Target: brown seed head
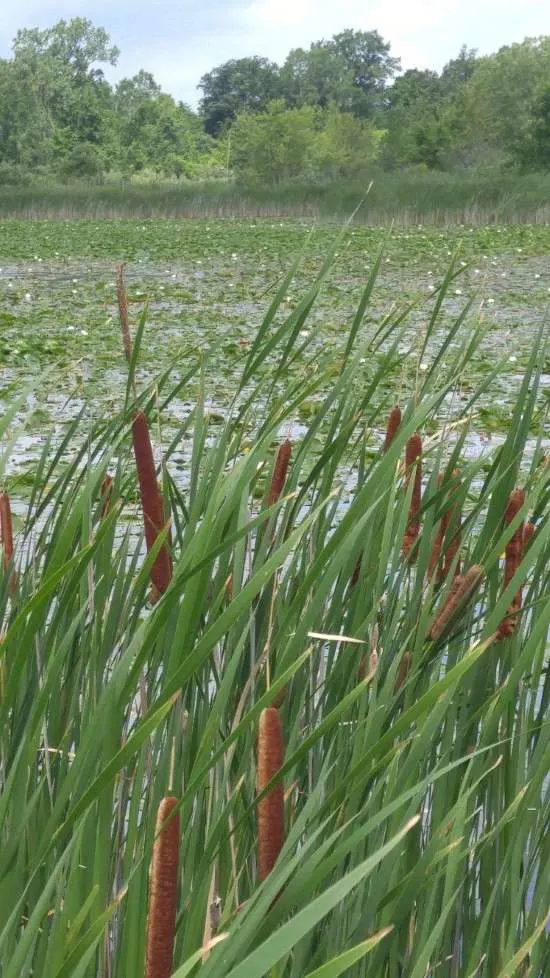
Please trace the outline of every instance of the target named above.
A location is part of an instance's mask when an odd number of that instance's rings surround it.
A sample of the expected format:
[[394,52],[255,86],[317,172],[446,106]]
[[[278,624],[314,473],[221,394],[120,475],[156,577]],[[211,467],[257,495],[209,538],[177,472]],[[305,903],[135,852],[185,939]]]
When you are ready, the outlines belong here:
[[455,577],[445,601],[430,631],[430,638],[435,641],[440,637],[459,612],[463,611],[473,596],[484,576],[484,568],[480,565],[473,565],[466,574]]
[[384,453],[387,452],[398,432],[400,425],[401,425],[402,415],[400,407],[396,405],[390,412],[388,419],[385,440],[383,449]]
[[529,521],[525,524],[523,538],[523,548],[525,552],[530,543],[534,536],[536,527],[535,524]]
[[[258,820],[258,874],[260,880],[264,880],[273,869],[284,842],[284,786],[281,780],[267,795],[258,802],[257,816]],[[259,722],[257,774],[257,789],[260,794],[272,778],[277,774],[284,762],[284,751],[283,738],[279,712],[274,706],[262,710]]]
[[[146,545],[148,552],[152,549],[160,532],[164,529],[164,511],[162,495],[159,489],[156,477],[156,469],[147,419],[143,412],[139,412],[135,415],[132,425],[132,434],[143,516]],[[168,547],[165,543],[161,548],[151,569],[151,579],[153,586],[153,592],[157,597],[164,593],[170,582],[172,574],[171,558]]]
[[292,451],[292,445],[291,440],[287,439],[279,446],[278,450],[271,482],[266,502],[267,506],[270,506],[277,502],[281,494],[285,484]]
[[411,479],[414,477],[413,489],[410,503],[409,516],[402,547],[403,555],[411,560],[413,547],[420,533],[420,525],[419,514],[421,506],[421,487],[422,471],[421,467],[422,441],[420,434],[415,433],[408,439],[406,447],[406,470],[405,474],[407,489]]
[[[525,527],[523,521],[521,521],[508,542],[505,549],[504,590],[508,587],[523,560]],[[517,627],[518,619],[522,604],[522,589],[520,588],[514,596],[507,610],[507,614],[501,623],[498,630],[498,638],[503,639],[511,636]],[[521,489],[514,489],[510,495],[504,518],[505,525],[509,525],[517,516],[525,503],[525,491]]]
[[14,550],[13,541],[13,532],[10,499],[8,493],[0,493],[0,534],[2,542],[4,568],[7,569],[12,562]]
[[180,824],[179,813],[174,814],[168,823],[162,828],[167,819],[173,812],[178,802],[177,798],[170,796],[163,798],[159,806],[156,823],[150,882],[150,894],[147,938],[145,978],[170,978],[173,970],[173,956],[177,900],[177,886],[180,834]]

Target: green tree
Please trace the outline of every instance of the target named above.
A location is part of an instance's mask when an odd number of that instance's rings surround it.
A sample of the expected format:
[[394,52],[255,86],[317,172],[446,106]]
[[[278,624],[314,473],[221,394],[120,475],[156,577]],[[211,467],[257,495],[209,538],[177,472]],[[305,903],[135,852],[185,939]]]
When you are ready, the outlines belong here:
[[345,57],[323,42],[318,42],[306,50],[302,48],[293,49],[289,54],[281,70],[281,81],[285,100],[290,108],[307,105],[325,108],[334,103],[341,110],[352,108],[354,91],[352,74]]
[[385,95],[388,82],[400,68],[400,59],[391,56],[389,43],[384,41],[377,31],[356,31],[349,29],[335,35],[329,43],[335,54],[343,57],[348,65],[351,74],[354,93],[352,108],[355,114],[361,117],[372,116],[385,105]]
[[24,29],[17,32],[13,45],[14,57],[19,60],[48,59],[64,67],[74,81],[102,77],[102,70],[96,66],[102,63],[116,65],[120,51],[114,46],[110,46],[110,37],[103,27],[96,27],[87,18],[77,17],[68,22],[61,20],[52,27],[45,30],[34,29]]
[[412,69],[399,76],[387,91],[388,104],[383,117],[387,134],[384,146],[384,162],[389,167],[412,164],[422,164],[432,168],[439,168],[442,164],[442,157],[449,144],[449,134],[446,119],[446,100],[441,80],[436,72]]
[[542,86],[536,94],[533,101],[531,122],[524,142],[516,149],[516,161],[525,169],[543,170],[550,169],[550,85],[546,84]]
[[352,178],[367,170],[379,156],[382,143],[385,137],[385,132],[375,128],[365,120],[357,118],[348,112],[340,112],[335,105],[331,105],[319,118],[313,146],[312,161],[315,176],[330,180]]
[[115,88],[115,105],[118,116],[122,119],[128,119],[132,117],[141,105],[157,98],[161,93],[161,89],[150,72],[141,69],[138,73],[131,78],[122,79]]
[[124,167],[134,172],[145,170],[170,176],[192,175],[194,164],[209,152],[212,140],[205,134],[199,119],[190,109],[181,103],[176,103],[170,95],[162,93],[140,103],[133,114],[124,124],[122,130],[122,158]]
[[97,28],[84,18],[77,18],[68,22],[62,21],[47,30],[32,29],[19,31],[13,43],[14,56],[11,62],[11,81],[17,88],[17,115],[13,121],[16,133],[9,151],[17,155],[17,162],[30,166],[51,164],[57,161],[61,164],[72,147],[82,144],[94,144],[107,159],[115,153],[112,90],[104,78],[100,64],[116,64],[118,50],[110,45],[108,33],[102,28]]
[[376,31],[367,32],[348,30],[334,36],[331,40],[315,42],[307,51],[301,48],[291,51],[281,70],[281,78],[284,96],[289,105],[297,106],[307,104],[326,108],[332,103],[341,111],[350,111],[359,117],[373,117],[383,105],[387,83],[399,67],[399,60],[390,55],[390,47]]
[[497,157],[511,163],[521,162],[524,158],[525,148],[531,137],[534,118],[537,112],[537,95],[547,83],[550,73],[550,37],[527,38],[521,43],[503,47],[494,55],[481,59],[467,85],[462,110],[463,129],[461,134],[463,143],[471,152],[475,149],[477,156]]
[[200,113],[203,119],[206,132],[214,136],[218,135],[228,123],[232,121],[239,112],[262,111],[270,101],[276,99],[280,93],[279,67],[264,57],[252,57],[235,60],[231,60],[215,68],[200,79],[199,86],[203,93],[200,103]]
[[265,112],[259,113],[241,113],[236,119],[231,129],[232,166],[240,179],[274,184],[296,179],[329,180],[353,176],[365,170],[377,158],[384,133],[375,129],[366,121],[357,119],[350,113],[341,113],[334,104],[325,110],[306,105],[289,109],[281,99],[269,104]]
[[271,184],[306,176],[310,169],[314,152],[317,118],[316,110],[311,105],[288,109],[282,99],[268,103],[266,110],[260,113],[244,112],[238,115],[231,129],[231,162],[238,176],[249,181],[258,181]]

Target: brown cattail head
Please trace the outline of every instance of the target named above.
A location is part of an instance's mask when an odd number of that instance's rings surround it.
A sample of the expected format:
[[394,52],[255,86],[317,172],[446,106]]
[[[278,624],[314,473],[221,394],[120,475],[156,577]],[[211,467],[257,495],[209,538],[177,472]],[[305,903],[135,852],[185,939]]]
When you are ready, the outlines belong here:
[[2,542],[4,568],[7,570],[12,561],[14,552],[12,518],[9,494],[5,493],[0,493],[0,534]]
[[406,469],[405,474],[407,488],[412,477],[414,480],[413,489],[410,503],[409,516],[402,547],[403,555],[408,558],[412,558],[412,551],[420,531],[420,525],[419,514],[421,506],[421,484],[422,472],[421,468],[422,440],[418,433],[414,433],[407,441],[406,450]]
[[[505,549],[504,590],[509,585],[522,561],[524,552],[524,539],[525,529],[523,521],[521,521],[508,542]],[[514,596],[504,619],[501,623],[498,630],[498,637],[502,639],[511,636],[517,627],[518,618],[522,603],[522,592],[521,587]],[[509,525],[515,519],[525,503],[525,491],[521,489],[514,489],[510,495],[504,518],[505,525]]]
[[292,449],[292,445],[291,440],[287,439],[279,446],[278,450],[271,482],[265,505],[270,506],[277,502],[281,494],[284,487],[289,466]]
[[[164,515],[163,498],[157,483],[155,463],[147,420],[142,411],[135,415],[132,425],[133,445],[139,484],[146,544],[148,552],[152,549],[160,532],[164,529]],[[151,579],[153,586],[152,601],[156,600],[168,587],[172,574],[171,558],[166,542],[161,548],[151,569]]]
[[[168,796],[161,800],[157,815],[150,881],[150,894],[147,937],[145,978],[170,978],[173,970],[173,956],[177,902],[177,886],[180,834],[180,824],[179,813],[172,814],[179,801],[175,796]],[[169,824],[163,825],[171,815]]]
[[533,522],[530,521],[525,524],[524,528],[523,539],[523,544],[524,554],[532,540],[535,533],[536,527]]
[[[260,880],[264,880],[273,869],[284,842],[284,786],[281,780],[267,795],[258,802],[258,874]],[[268,707],[261,712],[259,724],[257,774],[257,789],[260,794],[272,778],[277,774],[284,762],[284,750],[282,730],[279,713],[275,707]]]
[[107,474],[104,479],[100,488],[101,510],[101,517],[105,518],[108,514],[111,508],[113,499],[113,480],[111,475]]
[[474,565],[463,575],[459,575],[454,578],[446,599],[430,631],[430,639],[437,641],[458,613],[464,609],[473,596],[484,576],[484,568],[480,565]]
[[399,406],[395,406],[390,412],[388,419],[385,439],[383,449],[384,453],[388,451],[400,427],[402,416],[401,410]]
[[132,358],[132,349],[129,326],[128,307],[127,297],[124,280],[123,263],[117,265],[116,275],[117,297],[122,338],[125,355],[129,364]]

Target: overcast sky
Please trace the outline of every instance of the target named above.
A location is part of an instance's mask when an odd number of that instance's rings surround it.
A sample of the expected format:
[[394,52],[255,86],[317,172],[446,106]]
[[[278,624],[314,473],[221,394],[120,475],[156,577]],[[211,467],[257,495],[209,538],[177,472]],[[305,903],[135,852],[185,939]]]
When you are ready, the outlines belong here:
[[344,29],[377,30],[391,45],[392,54],[401,58],[403,68],[440,68],[466,44],[486,54],[527,36],[550,34],[550,0],[370,0],[248,0],[93,0],[0,0],[0,56],[9,57],[12,39],[19,27],[48,27],[60,19],[84,16],[107,29],[121,53],[117,69],[106,72],[111,79],[132,75],[141,68],[151,71],[164,90],[194,106],[201,94],[195,88],[202,74],[228,59],[257,54],[281,62],[292,47],[303,46]]

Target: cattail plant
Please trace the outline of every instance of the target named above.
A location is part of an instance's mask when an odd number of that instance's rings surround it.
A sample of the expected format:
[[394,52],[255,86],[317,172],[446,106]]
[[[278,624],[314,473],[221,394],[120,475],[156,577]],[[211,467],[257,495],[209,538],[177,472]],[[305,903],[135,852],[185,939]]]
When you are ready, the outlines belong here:
[[409,516],[402,547],[403,554],[406,558],[413,559],[413,549],[420,532],[420,522],[419,515],[421,504],[421,484],[422,472],[421,468],[422,442],[420,434],[415,433],[407,440],[406,451],[406,484],[408,488],[411,478],[414,478],[412,494],[410,503]]
[[[505,547],[504,590],[508,587],[521,563],[523,558],[525,543],[525,531],[524,522],[521,521]],[[518,619],[522,603],[522,589],[520,588],[514,596],[505,616],[498,629],[498,638],[503,639],[511,636],[517,627]],[[515,519],[525,503],[525,491],[521,489],[514,489],[510,495],[504,518],[504,524],[508,526]]]
[[292,442],[287,438],[279,447],[277,454],[273,473],[268,493],[266,499],[266,504],[268,507],[274,505],[279,499],[285,484],[292,451]]
[[458,575],[454,578],[445,601],[430,631],[430,638],[435,641],[439,639],[456,616],[459,611],[463,611],[479,586],[484,576],[484,568],[480,565],[474,565],[463,575]]
[[157,815],[150,881],[150,895],[147,934],[145,978],[170,978],[173,970],[173,954],[175,933],[178,867],[180,838],[180,821],[178,812],[173,814],[179,800],[173,796],[166,796],[160,803]]
[[524,526],[523,541],[523,549],[525,553],[534,536],[536,528],[535,524],[529,520]]
[[0,532],[3,550],[3,561],[5,570],[7,570],[12,562],[14,550],[13,541],[13,532],[10,499],[8,493],[0,493]]
[[[284,786],[281,780],[258,802],[258,876],[262,882],[273,869],[284,842]],[[284,750],[282,729],[279,712],[276,708],[270,707],[263,710],[260,716],[259,725],[257,763],[257,785],[258,793],[262,792],[273,777],[278,773],[284,762]]]
[[391,411],[388,418],[386,433],[383,449],[384,453],[387,452],[398,432],[402,418],[402,413],[400,407],[396,405]]
[[[165,524],[163,498],[158,485],[154,458],[147,419],[143,412],[139,412],[135,415],[132,425],[133,445],[139,484],[146,544],[148,552],[152,549]],[[172,577],[172,565],[168,546],[164,542],[151,569],[151,578],[153,589],[151,597],[154,603],[166,590]]]

